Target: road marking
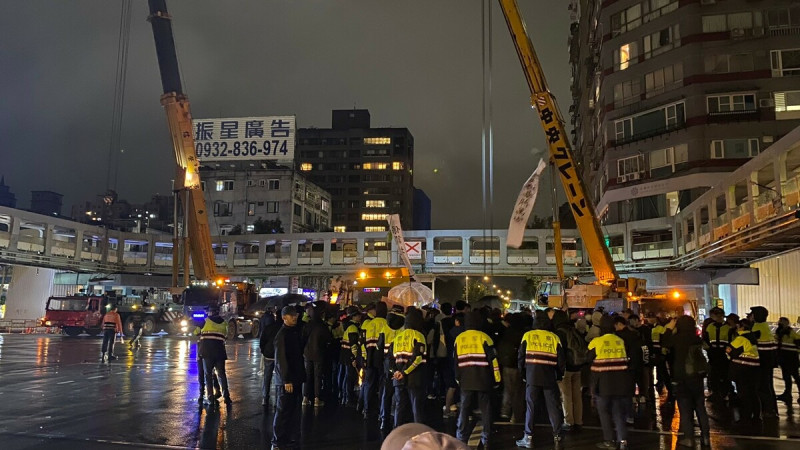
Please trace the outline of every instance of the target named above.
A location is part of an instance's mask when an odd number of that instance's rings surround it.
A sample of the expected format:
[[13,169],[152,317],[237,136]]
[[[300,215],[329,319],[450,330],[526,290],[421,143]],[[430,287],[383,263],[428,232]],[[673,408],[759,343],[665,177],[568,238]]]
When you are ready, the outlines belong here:
[[[792,436],[783,435],[777,436],[764,436],[742,435],[731,434],[724,431],[717,431],[713,430],[709,432],[712,435],[718,435],[733,439],[748,440],[777,441],[800,442],[800,438]],[[669,436],[678,436],[677,434],[670,431],[648,430],[629,428],[627,433],[651,434]],[[493,422],[494,425],[508,426],[521,425],[519,424],[513,424],[509,422]],[[602,430],[601,426],[583,426],[582,429],[597,430]],[[540,424],[536,424],[535,427],[551,428],[551,425]]]
[[89,380],[93,379],[96,379],[105,377],[105,375],[96,375],[98,376],[89,377],[85,378]]
[[178,446],[163,444],[157,444],[137,442],[112,440],[99,438],[72,436],[61,434],[33,433],[21,432],[11,432],[0,430],[0,435],[45,439],[60,440],[67,440],[83,442],[89,442],[123,446],[137,448],[174,449],[186,449],[186,446]]
[[57,383],[58,385],[74,383],[76,381],[72,380],[68,380],[68,381],[59,382]]
[[483,429],[482,424],[476,424],[469,438],[467,445],[471,447],[476,447],[480,444],[481,440],[481,436]]

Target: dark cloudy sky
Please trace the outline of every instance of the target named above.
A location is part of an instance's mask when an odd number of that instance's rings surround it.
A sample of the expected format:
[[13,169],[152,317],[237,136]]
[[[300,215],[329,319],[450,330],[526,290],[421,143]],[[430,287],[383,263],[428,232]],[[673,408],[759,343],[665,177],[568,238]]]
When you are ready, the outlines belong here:
[[[373,126],[408,127],[415,137],[415,184],[426,191],[433,203],[433,228],[482,228],[481,197],[481,0],[168,0],[186,92],[190,97],[195,118],[296,114],[299,127],[330,127],[330,110],[354,107],[370,109]],[[105,190],[121,0],[2,0],[0,10],[0,168],[23,208],[29,206],[30,190],[53,190],[64,194],[64,210]],[[159,103],[161,88],[145,0],[134,0],[119,180],[117,186],[120,197],[141,203],[153,193],[168,193],[174,163],[164,114]],[[513,47],[496,1],[492,1],[494,12],[494,87],[495,185],[494,226],[505,228],[518,190],[535,167],[545,145]],[[519,0],[521,9],[551,85],[564,113],[570,103],[567,43],[569,19],[566,0]],[[549,196],[541,196],[536,209],[540,215],[549,215]]]

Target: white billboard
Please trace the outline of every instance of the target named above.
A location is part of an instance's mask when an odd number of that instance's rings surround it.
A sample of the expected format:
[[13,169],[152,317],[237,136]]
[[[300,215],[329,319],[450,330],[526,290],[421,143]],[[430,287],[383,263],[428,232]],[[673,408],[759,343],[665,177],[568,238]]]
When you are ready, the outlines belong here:
[[296,116],[268,116],[262,117],[200,119],[193,119],[195,149],[196,155],[201,162],[243,160],[257,160],[290,161],[294,159],[296,128]]

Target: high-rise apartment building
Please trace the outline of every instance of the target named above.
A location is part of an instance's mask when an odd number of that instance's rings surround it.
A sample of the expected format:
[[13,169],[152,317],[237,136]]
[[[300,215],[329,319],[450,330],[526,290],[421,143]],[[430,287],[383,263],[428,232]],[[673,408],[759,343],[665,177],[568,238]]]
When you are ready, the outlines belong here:
[[[588,189],[604,225],[671,217],[729,172],[734,170],[800,124],[800,4],[795,0],[575,0],[572,7],[575,13],[569,40],[573,102],[570,108],[575,153]],[[647,243],[671,245],[672,233],[666,220],[655,220],[652,227],[633,236],[633,245]],[[739,197],[749,195],[746,188],[731,194]],[[621,245],[612,238],[611,247]]]
[[388,227],[386,215],[396,213],[400,214],[403,229],[411,229],[413,216],[413,165],[414,143],[413,137],[407,128],[371,128],[369,110],[332,110],[332,129],[302,128],[297,130],[298,141],[295,160],[298,169],[312,181],[331,193],[333,211],[332,224],[334,231],[386,231]]

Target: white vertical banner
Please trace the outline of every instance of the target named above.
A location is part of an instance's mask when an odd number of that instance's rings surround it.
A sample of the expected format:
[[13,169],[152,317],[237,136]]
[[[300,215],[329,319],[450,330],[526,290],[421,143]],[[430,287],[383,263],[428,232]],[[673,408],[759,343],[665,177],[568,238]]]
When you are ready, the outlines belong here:
[[399,214],[392,214],[387,216],[388,223],[398,251],[398,255],[407,269],[408,269],[410,278],[415,276],[407,251],[405,241],[403,235]]
[[541,159],[532,174],[522,187],[514,207],[509,226],[506,243],[507,247],[518,248],[522,245],[523,237],[526,226],[537,196],[540,176],[547,164]]

